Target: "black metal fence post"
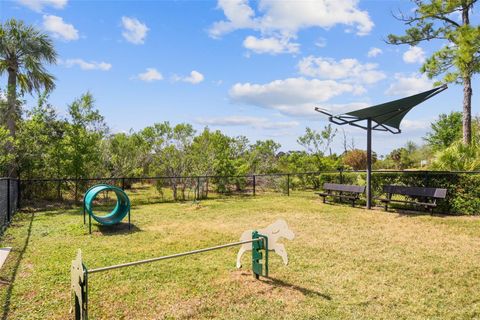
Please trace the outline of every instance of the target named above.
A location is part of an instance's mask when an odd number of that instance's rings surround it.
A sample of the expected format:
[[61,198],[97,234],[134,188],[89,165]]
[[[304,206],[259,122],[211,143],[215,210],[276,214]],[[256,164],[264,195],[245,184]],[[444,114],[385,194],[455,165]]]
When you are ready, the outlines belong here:
[[196,195],[196,200],[200,199],[201,198],[200,195],[200,178],[201,177],[197,176],[197,185],[196,192],[197,190]]
[[206,185],[205,189],[206,187],[205,191],[206,190],[205,194],[205,198],[208,199],[209,187],[209,177],[207,176],[205,177],[206,181]]
[[122,181],[121,179],[122,183],[122,188],[121,186],[122,190],[125,190],[125,177],[122,177]]
[[424,186],[427,187],[429,186],[429,173],[430,172],[426,171],[424,173]]
[[58,200],[62,200],[61,191],[61,181],[62,180],[58,179],[57,184],[57,198]]
[[256,177],[255,175],[251,176],[253,177],[253,196],[257,195],[256,194]]
[[21,181],[19,177],[17,180],[17,209],[19,209],[21,205]]
[[10,178],[8,178],[7,180],[6,178],[7,186],[7,221],[10,222],[11,220],[11,200],[10,183]]
[[75,186],[74,195],[75,199],[74,197],[74,202],[77,203],[78,201],[78,179],[79,178],[75,179]]

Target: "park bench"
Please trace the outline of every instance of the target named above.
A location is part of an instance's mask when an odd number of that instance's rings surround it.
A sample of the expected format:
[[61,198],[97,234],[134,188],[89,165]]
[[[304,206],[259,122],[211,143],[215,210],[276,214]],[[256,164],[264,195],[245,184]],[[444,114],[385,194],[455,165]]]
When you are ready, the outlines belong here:
[[323,198],[323,203],[327,202],[326,201],[326,197],[331,197],[336,198],[345,199],[352,202],[352,206],[355,207],[355,200],[359,200],[360,194],[365,193],[365,186],[352,185],[329,183],[324,183],[323,188],[323,192],[316,192],[319,196]]
[[[437,199],[444,199],[446,196],[447,189],[442,188],[422,187],[401,186],[395,185],[383,185],[383,192],[388,196],[385,198],[376,197],[376,199],[380,200],[384,205],[386,212],[388,209],[388,205],[393,202],[411,204],[415,206],[423,207],[427,210],[431,210],[432,214],[434,209],[437,205],[436,203]],[[393,196],[395,195],[400,195],[405,197],[405,199],[394,199]]]

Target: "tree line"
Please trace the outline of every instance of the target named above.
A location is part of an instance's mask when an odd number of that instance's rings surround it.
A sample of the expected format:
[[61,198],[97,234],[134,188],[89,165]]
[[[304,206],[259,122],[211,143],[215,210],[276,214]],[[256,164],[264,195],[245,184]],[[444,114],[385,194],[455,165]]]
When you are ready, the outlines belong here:
[[[0,127],[0,133],[3,150],[8,144],[12,151],[2,153],[0,157],[0,171],[6,174],[13,161],[17,173],[24,179],[45,178],[67,178],[166,176],[171,177],[194,176],[240,176],[256,174],[314,172],[329,170],[349,169],[362,170],[366,168],[366,152],[355,147],[355,142],[329,125],[318,131],[307,127],[304,134],[297,138],[301,151],[282,152],[280,144],[270,139],[251,142],[244,136],[231,137],[217,130],[206,127],[199,131],[195,130],[191,124],[186,123],[172,124],[168,122],[156,123],[141,130],[117,133],[111,132],[96,105],[93,96],[87,92],[67,105],[67,116],[61,117],[48,101],[48,95],[44,93],[39,98],[36,105],[29,110],[25,110],[17,123],[15,140],[11,138],[6,127]],[[443,114],[431,124],[431,129],[424,138],[424,144],[420,145],[410,142],[384,156],[373,155],[374,169],[396,169],[425,168],[447,170],[480,170],[480,149],[476,143],[467,146],[462,143],[462,114],[457,111],[450,114]],[[474,141],[480,141],[480,118],[474,118]],[[341,138],[344,150],[338,154],[331,151],[332,144]]]

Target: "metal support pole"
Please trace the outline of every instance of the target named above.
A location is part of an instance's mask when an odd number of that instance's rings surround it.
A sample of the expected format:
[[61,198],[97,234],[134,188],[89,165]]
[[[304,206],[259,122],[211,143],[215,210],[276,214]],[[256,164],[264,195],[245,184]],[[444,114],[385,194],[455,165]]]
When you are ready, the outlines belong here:
[[367,209],[371,209],[372,201],[371,185],[371,181],[372,149],[372,121],[369,117],[369,119],[367,119],[367,157],[366,180],[367,186],[366,191],[367,201],[366,205]]
[[128,213],[128,227],[130,231],[131,229],[131,212],[129,208]]
[[290,196],[290,174],[287,174],[287,196]]
[[257,195],[256,194],[256,177],[257,176],[253,175],[253,196]]
[[122,190],[125,190],[125,177],[122,177],[122,181],[121,179],[122,183]]
[[92,233],[91,228],[92,223],[91,220],[91,216],[89,213],[89,234],[91,234]]

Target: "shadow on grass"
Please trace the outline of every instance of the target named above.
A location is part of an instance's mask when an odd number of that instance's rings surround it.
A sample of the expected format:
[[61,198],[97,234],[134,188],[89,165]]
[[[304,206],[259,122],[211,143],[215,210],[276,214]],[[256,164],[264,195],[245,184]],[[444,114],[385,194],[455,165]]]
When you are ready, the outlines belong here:
[[92,226],[96,225],[97,229],[98,230],[92,230],[92,234],[96,233],[100,233],[104,236],[111,236],[123,234],[131,234],[143,231],[134,224],[130,224],[130,228],[129,229],[129,224],[125,222],[121,222],[121,223],[113,225],[107,226],[108,225],[93,224],[92,222]]
[[433,213],[425,211],[419,211],[412,209],[398,208],[394,208],[394,209],[390,211],[390,210],[387,212],[399,214],[399,216],[406,217],[428,216],[435,217],[444,218],[457,216],[465,216],[463,215],[454,214],[438,213]]
[[[463,216],[467,216],[465,215],[449,213],[434,212],[416,209],[414,206],[409,208],[405,206],[390,205],[388,211],[385,211],[383,206],[377,204],[377,205],[372,206],[372,210],[385,212],[388,213],[395,213],[401,216],[409,217],[424,216],[428,216],[444,218],[449,217],[456,216],[454,217]],[[351,207],[351,203],[336,201],[327,201],[323,204],[334,206],[343,207],[347,206],[351,208],[366,209],[366,203],[362,202],[355,203],[355,207]]]
[[11,299],[13,289],[20,264],[23,258],[23,256],[29,244],[32,228],[34,217],[34,213],[30,213],[30,218],[27,233],[23,247],[15,251],[19,252],[17,260],[14,262],[14,266],[11,273],[10,277],[7,279],[2,279],[2,281],[8,285],[5,296],[5,300],[3,304],[3,310],[1,320],[7,320],[10,309]]
[[272,278],[267,278],[266,282],[273,286],[277,287],[281,287],[294,290],[299,292],[306,296],[315,296],[320,297],[326,300],[332,300],[331,296],[321,293],[317,291],[305,288],[297,285],[291,284],[281,280]]

